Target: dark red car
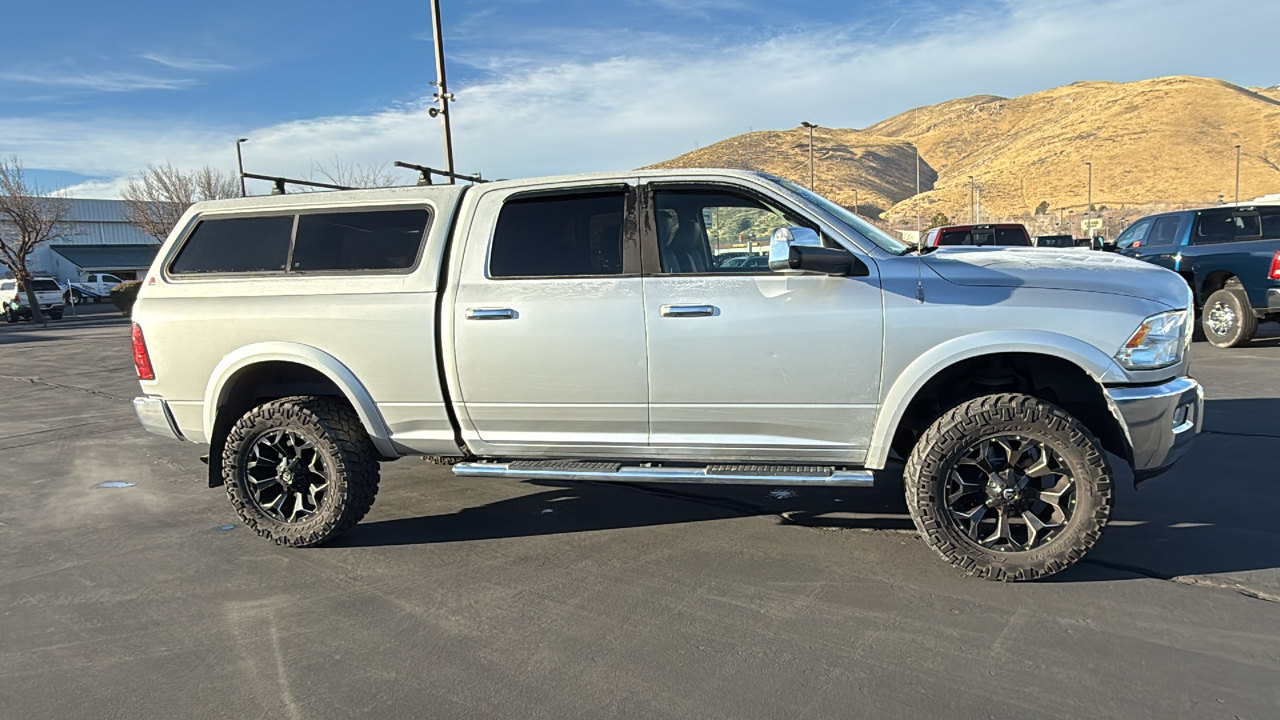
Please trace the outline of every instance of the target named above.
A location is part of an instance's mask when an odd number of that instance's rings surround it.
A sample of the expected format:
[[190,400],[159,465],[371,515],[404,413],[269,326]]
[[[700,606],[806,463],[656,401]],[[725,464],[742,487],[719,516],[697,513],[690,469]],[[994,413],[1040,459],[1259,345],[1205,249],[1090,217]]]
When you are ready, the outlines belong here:
[[1032,246],[1031,238],[1022,224],[999,224],[956,225],[933,228],[927,231],[923,239],[922,245],[927,247],[956,246]]

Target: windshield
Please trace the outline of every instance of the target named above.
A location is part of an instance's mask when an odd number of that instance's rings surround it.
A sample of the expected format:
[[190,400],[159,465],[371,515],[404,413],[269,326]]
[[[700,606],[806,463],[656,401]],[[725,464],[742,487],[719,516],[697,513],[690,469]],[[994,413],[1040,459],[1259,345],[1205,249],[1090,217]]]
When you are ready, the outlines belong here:
[[914,247],[894,238],[840,205],[793,182],[771,175],[763,176],[796,194],[821,208],[855,231],[886,251],[899,255],[904,254]]

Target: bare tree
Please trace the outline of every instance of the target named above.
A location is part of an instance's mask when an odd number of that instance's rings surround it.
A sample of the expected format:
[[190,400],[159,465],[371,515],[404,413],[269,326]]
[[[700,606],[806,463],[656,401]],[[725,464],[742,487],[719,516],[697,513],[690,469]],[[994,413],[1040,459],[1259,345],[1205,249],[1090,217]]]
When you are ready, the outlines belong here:
[[43,323],[44,317],[35,293],[27,262],[29,256],[39,246],[53,239],[63,237],[68,231],[67,219],[72,208],[68,199],[49,194],[35,182],[27,180],[23,166],[15,154],[6,159],[0,159],[0,262],[19,282],[25,290],[33,321]]
[[241,194],[237,177],[207,166],[193,171],[182,171],[167,163],[163,165],[148,165],[139,177],[130,180],[120,193],[125,203],[124,212],[125,220],[163,243],[189,207],[196,202],[237,197]]
[[321,176],[321,181],[352,188],[372,188],[391,187],[400,183],[385,163],[374,165],[364,165],[353,162],[343,162],[336,154],[326,166],[314,161],[310,179],[315,180],[317,174]]

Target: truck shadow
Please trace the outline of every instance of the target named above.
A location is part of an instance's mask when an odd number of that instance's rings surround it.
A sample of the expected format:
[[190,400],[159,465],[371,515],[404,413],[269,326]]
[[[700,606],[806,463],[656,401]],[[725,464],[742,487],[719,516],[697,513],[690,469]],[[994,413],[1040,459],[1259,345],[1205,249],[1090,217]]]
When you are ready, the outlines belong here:
[[[1207,431],[1175,469],[1134,489],[1128,468],[1118,468],[1112,523],[1086,560],[1053,579],[1059,582],[1116,580],[1115,568],[1157,578],[1280,569],[1280,526],[1274,519],[1280,504],[1280,478],[1274,466],[1274,450],[1280,437],[1280,399],[1210,400],[1206,412]],[[427,544],[591,532],[772,515],[782,524],[849,530],[915,532],[901,491],[901,466],[878,473],[875,488],[838,488],[585,483],[536,481],[528,483],[541,491],[444,514],[361,524],[335,543],[347,547]]]

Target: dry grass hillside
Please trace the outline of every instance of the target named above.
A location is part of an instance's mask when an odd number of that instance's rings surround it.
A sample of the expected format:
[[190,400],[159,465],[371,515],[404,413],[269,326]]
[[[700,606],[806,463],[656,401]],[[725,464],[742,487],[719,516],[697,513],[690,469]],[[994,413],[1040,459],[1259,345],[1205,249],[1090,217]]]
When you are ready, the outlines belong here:
[[[1093,163],[1093,203],[1111,207],[1166,203],[1206,204],[1235,197],[1235,145],[1241,144],[1241,199],[1280,191],[1280,87],[1247,89],[1219,80],[1190,77],[1168,77],[1130,83],[1083,82],[1010,99],[984,94],[911,110],[861,130],[818,129],[815,138],[818,191],[850,207],[857,188],[866,215],[885,209],[888,216],[914,216],[918,207],[926,218],[940,212],[966,222],[970,213],[969,175],[981,188],[983,217],[1029,214],[1044,200],[1053,209],[1084,210],[1087,206],[1087,162]],[[727,167],[763,170],[808,184],[807,132],[803,128],[778,132],[757,132],[730,138],[654,167]],[[923,193],[915,198],[914,150],[920,147]]]
[[[835,201],[873,217],[915,194],[916,185],[914,145],[901,139],[880,137],[857,130],[818,128],[814,132],[814,172],[816,190]],[[806,128],[792,130],[754,132],[729,138],[651,167],[656,168],[695,168],[714,167],[763,171],[809,186],[809,136]],[[938,174],[921,157],[920,180],[922,190],[932,187]]]

